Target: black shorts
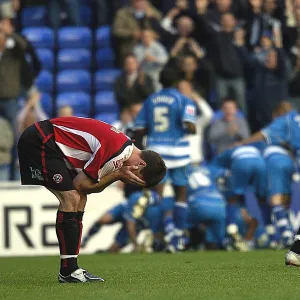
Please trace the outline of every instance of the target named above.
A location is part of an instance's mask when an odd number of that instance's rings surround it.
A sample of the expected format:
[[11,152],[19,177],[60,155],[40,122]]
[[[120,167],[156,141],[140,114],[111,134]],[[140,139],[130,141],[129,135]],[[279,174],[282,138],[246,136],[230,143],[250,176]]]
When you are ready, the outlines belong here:
[[39,122],[32,125],[23,132],[18,142],[18,154],[19,158],[21,179],[22,185],[41,185],[57,191],[65,191],[74,190],[73,183],[73,179],[77,174],[73,171],[68,169],[64,160],[64,155],[55,143],[53,127],[50,121],[46,120],[46,121]]

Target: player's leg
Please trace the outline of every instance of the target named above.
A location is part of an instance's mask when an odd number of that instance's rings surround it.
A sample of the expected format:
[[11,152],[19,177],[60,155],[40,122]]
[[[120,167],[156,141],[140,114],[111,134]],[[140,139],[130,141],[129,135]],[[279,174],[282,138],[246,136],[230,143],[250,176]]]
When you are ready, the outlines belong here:
[[[164,228],[165,238],[164,236],[165,241],[167,244],[170,243],[174,235],[175,227],[173,217],[173,208],[172,206],[168,207],[167,206],[163,208],[164,214]],[[161,199],[165,199],[163,197],[163,193],[165,186],[166,182],[168,181],[170,177],[170,173],[168,169],[167,172],[164,178],[156,188],[157,193],[160,195]]]
[[268,184],[268,194],[270,198],[270,203],[272,211],[272,215],[274,216],[274,224],[279,233],[281,238],[281,242],[283,246],[290,246],[292,242],[293,235],[293,231],[292,226],[289,219],[289,211],[286,205],[286,199],[290,198],[291,190],[292,179],[292,175],[294,168],[292,160],[289,157],[281,156],[275,160],[271,158],[267,162],[268,170],[267,174]]
[[170,170],[170,175],[175,195],[175,204],[173,214],[175,229],[175,239],[173,245],[180,251],[184,250],[184,235],[187,223],[188,212],[187,203],[187,167],[183,167]]
[[229,238],[229,244],[235,249],[239,251],[247,251],[248,248],[243,238],[239,232],[238,221],[237,217],[240,212],[242,206],[246,211],[245,204],[245,197],[248,186],[249,186],[252,175],[252,162],[247,159],[241,159],[233,162],[231,170],[232,176],[231,175],[232,187],[232,197],[228,200],[227,215],[227,226],[226,231]]
[[245,196],[251,177],[251,170],[246,159],[241,159],[243,160],[238,160],[234,161],[231,167],[231,181],[232,195],[228,201],[227,212],[227,234],[232,237],[238,234],[238,221],[236,218],[240,209],[240,205],[245,206]]
[[108,211],[103,215],[90,227],[81,244],[81,248],[86,247],[87,244],[92,237],[100,231],[103,225],[107,225],[112,224],[119,221],[121,218],[124,211],[124,206],[123,204],[119,204]]

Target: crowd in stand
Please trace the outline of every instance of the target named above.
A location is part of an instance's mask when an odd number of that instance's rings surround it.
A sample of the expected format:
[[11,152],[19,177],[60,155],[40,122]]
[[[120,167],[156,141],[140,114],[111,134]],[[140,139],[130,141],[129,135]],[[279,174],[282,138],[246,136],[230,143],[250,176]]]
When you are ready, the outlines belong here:
[[[199,110],[198,135],[197,162],[201,162],[207,154],[200,145],[203,135],[211,153],[219,153],[234,142],[248,136],[250,132],[261,128],[272,120],[272,111],[282,100],[289,100],[296,108],[300,108],[300,1],[296,0],[164,0],[160,1],[140,0],[51,0],[47,1],[35,0],[0,0],[0,112],[1,118],[0,145],[0,172],[1,180],[9,179],[8,171],[12,160],[14,141],[22,131],[35,121],[47,118],[39,101],[41,95],[35,85],[35,80],[41,69],[41,65],[33,47],[29,41],[16,31],[22,32],[21,11],[32,6],[48,6],[48,24],[55,30],[64,25],[79,26],[89,24],[92,31],[102,26],[111,25],[111,41],[116,59],[116,67],[122,69],[114,84],[115,97],[120,109],[121,122],[129,122],[131,118],[130,110],[137,107],[150,95],[161,88],[158,76],[163,69],[170,69],[177,74],[180,81],[179,90],[195,101]],[[90,23],[83,19],[81,11],[82,4],[90,6],[92,14]],[[73,114],[71,106],[57,107],[57,114],[64,116]],[[20,110],[20,95],[27,99]],[[62,21],[61,11],[67,14],[67,21]]]

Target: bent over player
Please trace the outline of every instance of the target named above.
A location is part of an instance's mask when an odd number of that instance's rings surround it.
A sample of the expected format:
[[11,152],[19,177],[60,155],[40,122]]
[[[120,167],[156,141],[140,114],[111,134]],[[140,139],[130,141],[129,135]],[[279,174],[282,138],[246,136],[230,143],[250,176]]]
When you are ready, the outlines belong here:
[[166,167],[160,155],[152,151],[142,151],[135,147],[128,137],[107,123],[91,119],[72,117],[64,117],[38,122],[31,126],[22,134],[18,143],[18,151],[20,164],[21,180],[23,185],[43,185],[56,196],[60,203],[58,209],[56,223],[56,230],[60,251],[61,264],[58,279],[60,283],[70,283],[103,281],[103,279],[95,276],[83,269],[78,267],[77,260],[80,247],[82,228],[82,219],[87,199],[87,194],[101,192],[112,183],[119,180],[128,183],[149,187],[158,184],[166,174]]

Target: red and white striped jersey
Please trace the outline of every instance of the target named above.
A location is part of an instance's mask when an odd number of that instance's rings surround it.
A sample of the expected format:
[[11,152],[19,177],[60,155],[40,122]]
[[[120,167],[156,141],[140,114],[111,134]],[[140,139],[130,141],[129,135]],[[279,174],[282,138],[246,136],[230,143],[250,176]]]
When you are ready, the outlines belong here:
[[128,160],[132,153],[134,147],[132,141],[125,135],[121,132],[115,129],[112,125],[93,119],[73,117],[64,117],[50,120],[54,128],[54,134],[55,142],[64,154],[67,167],[78,172],[82,171],[90,178],[95,181],[99,181],[101,177],[122,167],[124,161]]

